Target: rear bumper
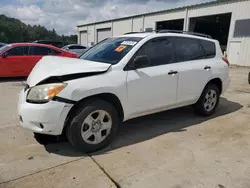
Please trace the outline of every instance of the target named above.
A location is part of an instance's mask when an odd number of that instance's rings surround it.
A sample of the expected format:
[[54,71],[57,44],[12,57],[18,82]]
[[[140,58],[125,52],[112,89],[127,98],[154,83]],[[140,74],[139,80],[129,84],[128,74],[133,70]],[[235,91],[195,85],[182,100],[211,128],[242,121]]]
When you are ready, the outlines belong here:
[[23,90],[19,93],[18,112],[20,120],[20,124],[23,128],[31,130],[32,132],[44,134],[55,135],[61,135],[67,115],[72,106],[71,104],[67,104],[60,102],[55,101],[51,101],[45,104],[37,104],[27,103],[26,101],[26,97],[27,93]]

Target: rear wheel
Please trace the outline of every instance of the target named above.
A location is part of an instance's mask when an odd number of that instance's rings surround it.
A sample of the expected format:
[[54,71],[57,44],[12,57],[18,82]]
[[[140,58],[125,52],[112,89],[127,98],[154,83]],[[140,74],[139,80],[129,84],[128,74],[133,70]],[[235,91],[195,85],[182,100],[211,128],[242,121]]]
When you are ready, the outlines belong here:
[[197,102],[194,106],[194,111],[195,109],[196,114],[203,116],[207,116],[212,115],[215,111],[218,105],[220,97],[219,87],[213,84],[210,84],[206,86],[206,87],[202,93],[202,94]]
[[83,107],[79,108],[78,112],[73,118],[68,128],[67,126],[67,137],[70,143],[77,148],[85,152],[93,152],[103,148],[109,144],[110,144],[115,134],[119,123],[119,119],[116,111],[114,107],[109,103],[105,101],[101,100],[94,100],[83,103]]

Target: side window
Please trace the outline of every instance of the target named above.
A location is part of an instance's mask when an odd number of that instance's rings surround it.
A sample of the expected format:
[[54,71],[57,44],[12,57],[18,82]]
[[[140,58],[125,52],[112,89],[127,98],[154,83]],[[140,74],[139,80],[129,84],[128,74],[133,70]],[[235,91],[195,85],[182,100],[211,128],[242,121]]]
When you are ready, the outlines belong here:
[[210,41],[202,40],[201,39],[201,44],[203,48],[204,52],[205,50],[206,57],[207,59],[212,58],[214,58],[216,54],[216,50],[215,43]]
[[29,47],[27,46],[22,46],[18,47],[15,47],[9,50],[8,50],[7,54],[8,52],[8,56],[21,56],[28,55],[28,51]]
[[178,62],[196,60],[203,59],[205,58],[205,54],[202,48],[198,39],[187,38],[183,37],[178,37],[180,38],[173,38],[173,39],[175,46],[175,50]]
[[61,54],[61,52],[54,49],[51,49],[52,56],[53,55],[57,55]]
[[159,38],[153,39],[142,46],[137,52],[134,57],[135,58],[136,56],[145,55],[147,56],[150,62],[150,66],[155,66],[173,63],[174,61],[174,54],[172,41],[165,37],[163,38]]
[[78,45],[74,46],[70,46],[69,49],[86,49],[86,47],[80,46],[76,46]]
[[50,55],[52,53],[50,48],[36,46],[32,46],[31,48],[30,46],[30,55]]

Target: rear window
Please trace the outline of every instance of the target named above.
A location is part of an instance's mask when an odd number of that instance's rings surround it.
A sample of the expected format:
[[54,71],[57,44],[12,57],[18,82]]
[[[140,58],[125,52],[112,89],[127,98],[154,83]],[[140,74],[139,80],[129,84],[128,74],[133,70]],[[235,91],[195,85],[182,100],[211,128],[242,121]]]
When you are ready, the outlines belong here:
[[201,39],[201,44],[203,48],[204,52],[205,50],[206,58],[214,58],[216,54],[216,50],[215,43],[210,41],[202,40]]

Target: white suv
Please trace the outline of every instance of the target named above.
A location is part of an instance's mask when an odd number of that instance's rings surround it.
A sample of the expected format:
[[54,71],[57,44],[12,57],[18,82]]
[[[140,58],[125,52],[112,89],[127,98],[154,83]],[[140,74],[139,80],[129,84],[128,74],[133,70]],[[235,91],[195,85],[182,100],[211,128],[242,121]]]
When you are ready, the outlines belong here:
[[164,32],[134,33],[106,39],[88,50],[78,59],[59,57],[46,56],[35,66],[28,78],[26,87],[20,92],[18,109],[21,126],[32,131],[37,135],[65,135],[72,145],[86,152],[92,152],[100,149],[109,144],[116,133],[118,127],[121,122],[137,117],[183,106],[192,105],[197,114],[206,116],[213,114],[217,107],[220,96],[229,85],[229,62],[223,57],[220,47],[219,42],[210,38],[188,33],[184,33]]

